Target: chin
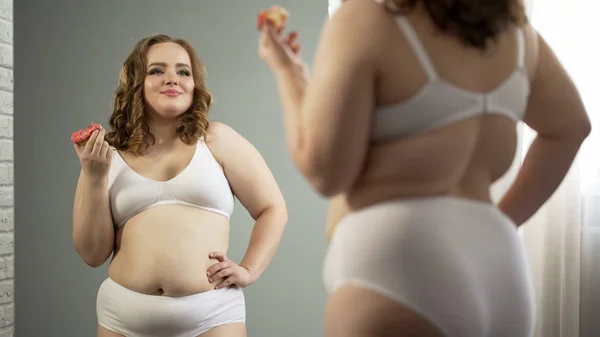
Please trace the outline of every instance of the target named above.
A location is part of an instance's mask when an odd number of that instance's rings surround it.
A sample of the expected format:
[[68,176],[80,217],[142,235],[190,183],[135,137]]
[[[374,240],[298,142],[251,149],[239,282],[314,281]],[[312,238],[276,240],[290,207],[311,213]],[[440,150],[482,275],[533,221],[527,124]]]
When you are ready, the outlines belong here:
[[186,112],[187,110],[180,107],[173,107],[165,106],[167,107],[162,107],[158,109],[157,110],[158,115],[164,118],[176,118],[180,116]]

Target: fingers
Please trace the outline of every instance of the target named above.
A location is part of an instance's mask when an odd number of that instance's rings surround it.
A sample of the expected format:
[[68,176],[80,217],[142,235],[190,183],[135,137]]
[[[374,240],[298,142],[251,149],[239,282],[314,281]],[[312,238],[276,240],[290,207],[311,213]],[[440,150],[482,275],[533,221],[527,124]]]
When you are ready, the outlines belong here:
[[107,141],[103,141],[101,145],[101,148],[99,152],[99,156],[102,158],[107,158],[107,154],[110,147]]
[[220,279],[227,278],[234,274],[234,268],[230,267],[222,269],[210,277],[208,279],[209,282],[212,283]]
[[284,41],[289,44],[294,43],[296,40],[298,36],[298,33],[295,31],[291,31],[293,32],[289,32]]
[[298,55],[300,53],[301,49],[301,44],[296,42],[297,43],[290,44],[289,46],[295,55]]
[[114,154],[114,150],[113,149],[109,144],[107,152],[106,157],[108,160],[111,160]]
[[207,269],[208,282],[212,283],[218,280],[222,281],[215,285],[215,289],[223,288],[233,284],[236,278],[235,273],[235,269],[233,263],[227,259],[223,253],[219,252],[214,252],[208,255],[220,261]]
[[266,20],[266,13],[261,11],[257,17],[256,26],[258,30],[262,30],[265,22]]
[[261,24],[262,42],[263,46],[271,47],[274,45],[278,45],[281,47],[286,47],[290,49],[295,55],[298,55],[301,49],[301,44],[297,40],[299,35],[297,31],[290,31],[283,39],[281,36],[283,30],[280,28],[276,28],[271,22],[267,21]]
[[102,130],[96,130],[93,132],[88,140],[86,145],[84,149],[83,148],[83,153],[87,155],[97,155],[100,150],[103,141],[104,135],[104,129],[100,129]]
[[221,270],[231,267],[231,262],[229,261],[223,261],[225,262],[220,262],[213,265],[207,269],[207,276],[210,277]]
[[301,47],[301,44],[297,41],[298,35],[297,31],[293,31],[289,33],[283,41],[292,51],[294,54],[298,55],[300,51]]
[[78,156],[82,156],[81,155],[83,151],[82,147],[75,143],[73,143],[74,148]]
[[229,260],[227,258],[223,252],[216,251],[210,253],[209,257],[213,259],[217,259],[219,261],[207,269],[208,282],[212,283],[218,280],[222,281],[215,285],[215,289],[224,288],[233,285],[235,285],[239,277],[236,273],[237,268],[235,264]]
[[263,36],[264,36],[269,40],[273,42],[277,42],[278,41],[281,34],[281,29],[277,29],[271,22],[267,21],[262,27],[261,31],[262,31]]
[[236,285],[237,280],[235,276],[231,276],[218,284],[215,287],[215,289],[219,289],[224,288],[230,286]]
[[222,252],[218,251],[216,251],[209,254],[209,258],[216,259],[221,262],[223,262],[227,260],[227,259],[226,255]]
[[102,147],[104,140],[104,136],[105,132],[104,129],[100,129],[100,131],[96,133],[96,137],[94,141],[93,142],[90,140],[92,143],[93,147],[91,151],[92,156],[93,155],[98,155],[102,148]]
[[94,146],[93,146],[98,136],[98,132],[97,130],[93,132],[88,140],[86,145],[83,150],[83,153],[88,155],[91,154],[92,151]]

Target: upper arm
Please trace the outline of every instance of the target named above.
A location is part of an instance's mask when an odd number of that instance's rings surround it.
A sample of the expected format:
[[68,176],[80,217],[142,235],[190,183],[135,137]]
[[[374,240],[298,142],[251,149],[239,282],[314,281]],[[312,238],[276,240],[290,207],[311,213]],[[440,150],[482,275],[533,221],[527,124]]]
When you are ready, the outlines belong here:
[[251,143],[230,127],[224,124],[211,121],[208,132],[212,139],[208,142],[222,166],[233,192],[252,217],[255,220],[260,214],[271,207],[275,207],[287,214],[285,203],[277,183],[268,166],[259,152]]
[[359,1],[353,1],[344,4],[324,26],[314,60],[311,78],[304,94],[302,114],[305,127],[306,153],[306,166],[313,184],[321,194],[329,196],[349,188],[354,182],[362,167],[369,143],[370,120],[375,100],[374,96],[376,75],[375,52],[378,48],[376,40],[372,38],[377,32],[374,16],[382,13],[369,13],[379,10],[378,5]]
[[591,124],[579,93],[573,81],[558,59],[556,55],[541,35],[537,33],[536,37],[538,47],[537,52],[538,58],[536,67],[531,84],[531,91],[527,110],[523,120],[526,124],[540,135],[550,138],[565,139],[578,139],[585,138],[590,132]]

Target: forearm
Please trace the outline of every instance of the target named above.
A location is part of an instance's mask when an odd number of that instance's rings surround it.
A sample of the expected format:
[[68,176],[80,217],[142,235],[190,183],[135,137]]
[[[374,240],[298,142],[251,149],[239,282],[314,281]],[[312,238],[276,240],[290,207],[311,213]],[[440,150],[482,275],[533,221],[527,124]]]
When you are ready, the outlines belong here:
[[302,147],[304,142],[304,133],[305,123],[302,119],[301,111],[304,94],[308,79],[303,69],[290,67],[289,69],[279,71],[275,73],[276,82],[283,111],[283,117],[287,146],[295,161],[297,160],[296,155]]
[[559,186],[568,172],[575,157],[582,143],[582,139],[562,140],[554,140],[537,136],[531,145],[518,175],[511,187],[499,203],[499,208],[515,222],[517,226],[521,225],[537,212],[540,207],[549,199]]
[[263,212],[257,219],[253,228],[249,244],[245,255],[240,264],[240,265],[249,270],[254,280],[258,279],[267,268],[279,246],[287,220],[287,214],[285,209],[273,207]]
[[86,263],[93,266],[101,265],[108,257],[112,251],[114,243],[114,232],[108,197],[108,189],[106,180],[100,181],[94,181],[82,176],[81,186],[78,197],[75,202],[73,216],[73,238],[75,249],[81,256]]

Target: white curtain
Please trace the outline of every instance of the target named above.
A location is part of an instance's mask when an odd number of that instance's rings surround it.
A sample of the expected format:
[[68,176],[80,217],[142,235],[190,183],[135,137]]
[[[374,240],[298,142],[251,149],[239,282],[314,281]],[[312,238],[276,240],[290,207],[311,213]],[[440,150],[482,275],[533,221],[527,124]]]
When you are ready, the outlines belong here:
[[[555,52],[577,85],[591,118],[594,130],[583,146],[572,168],[562,184],[551,198],[519,231],[527,251],[533,273],[536,296],[537,316],[535,337],[585,337],[600,336],[600,321],[592,313],[600,311],[600,144],[598,137],[600,124],[600,93],[596,92],[600,81],[600,49],[597,45],[600,20],[596,17],[600,4],[597,0],[525,0],[529,17],[533,25],[544,37]],[[519,149],[515,162],[511,170],[493,186],[493,196],[497,201],[513,181],[535,133],[522,123],[518,127],[520,136]]]

